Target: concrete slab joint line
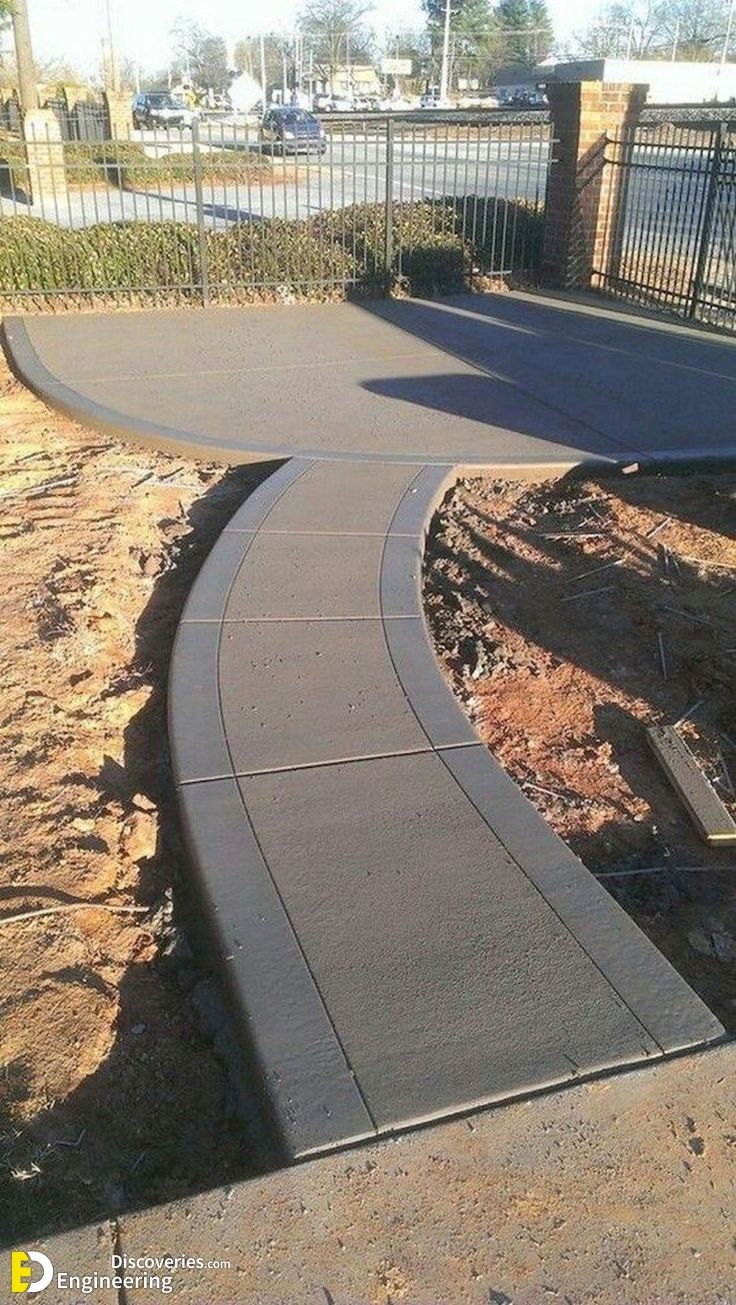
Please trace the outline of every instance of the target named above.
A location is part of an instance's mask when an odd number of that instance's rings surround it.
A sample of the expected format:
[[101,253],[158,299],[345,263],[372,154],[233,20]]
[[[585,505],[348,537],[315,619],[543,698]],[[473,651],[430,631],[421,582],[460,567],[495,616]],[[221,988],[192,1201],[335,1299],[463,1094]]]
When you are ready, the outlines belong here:
[[[4,337],[18,371],[47,399],[98,428],[161,446],[234,461],[289,458],[250,496],[223,531],[192,589],[178,631],[170,670],[169,729],[182,820],[199,889],[218,947],[242,1034],[261,1086],[264,1112],[285,1162],[412,1125],[704,1044],[723,1036],[719,1022],[544,821],[481,743],[441,674],[423,616],[421,584],[425,534],[435,507],[465,467],[545,470],[638,457],[690,457],[696,414],[710,450],[726,454],[718,408],[734,392],[734,348],[696,335],[557,302],[517,295],[376,306],[186,314],[170,313],[70,319],[75,349],[47,319],[7,319]],[[663,419],[648,451],[642,431],[659,403]],[[262,359],[279,368],[279,385],[265,387]],[[693,370],[709,374],[708,388],[693,386]],[[301,358],[298,383],[292,376],[291,356]],[[421,343],[408,356],[407,332]]]
[[[261,1068],[269,1117],[287,1160],[653,1056],[720,1037],[721,1028],[702,1003],[546,825],[481,744],[442,676],[424,622],[420,587],[424,537],[433,512],[459,474],[441,466],[351,465],[317,460],[291,471],[288,463],[262,487],[245,529],[230,523],[190,595],[172,666],[172,739],[188,840],[251,1051]],[[379,527],[384,535],[311,535],[333,500],[338,524]],[[192,613],[208,612],[210,621],[198,625]],[[351,583],[343,588],[342,560]]]

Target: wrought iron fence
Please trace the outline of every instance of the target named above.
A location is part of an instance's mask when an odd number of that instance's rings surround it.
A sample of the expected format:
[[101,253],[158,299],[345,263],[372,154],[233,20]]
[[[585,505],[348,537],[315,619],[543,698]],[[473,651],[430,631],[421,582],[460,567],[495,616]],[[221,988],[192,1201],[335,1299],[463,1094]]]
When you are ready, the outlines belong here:
[[597,251],[593,278],[602,288],[624,298],[655,307],[726,330],[736,330],[736,113],[709,111],[701,107],[683,112],[651,112],[633,129],[608,142],[605,167],[610,171],[604,236]]
[[261,127],[234,121],[194,120],[191,128],[127,130],[112,140],[58,139],[58,131],[28,142],[9,131],[0,132],[0,296],[4,301],[73,304],[107,301],[244,301],[371,294],[393,289],[429,293],[483,284],[498,277],[534,278],[540,266],[552,127],[540,111],[424,114],[326,115],[318,136],[264,134]]

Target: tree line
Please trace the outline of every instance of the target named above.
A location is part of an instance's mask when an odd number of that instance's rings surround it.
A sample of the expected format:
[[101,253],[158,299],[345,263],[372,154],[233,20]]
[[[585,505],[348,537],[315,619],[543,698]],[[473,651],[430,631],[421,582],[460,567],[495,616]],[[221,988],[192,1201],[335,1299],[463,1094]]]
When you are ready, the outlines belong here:
[[[711,59],[723,54],[731,0],[604,0],[587,25],[562,47],[557,45],[546,0],[450,0],[452,86],[464,79],[488,87],[502,67],[530,71],[552,54],[563,57]],[[297,74],[312,72],[316,80],[331,84],[337,69],[356,64],[378,63],[382,57],[398,57],[412,61],[414,85],[439,83],[446,0],[422,0],[425,22],[418,30],[396,27],[377,37],[371,26],[371,0],[305,0],[292,35],[272,31],[264,40],[268,87],[282,85],[285,66],[288,85],[294,86]],[[188,19],[179,19],[172,29],[172,59],[169,67],[142,74],[142,89],[159,89],[170,81],[184,81],[221,93],[227,90],[234,72],[248,72],[261,80],[261,36],[244,36],[230,52],[223,38]],[[43,80],[74,81],[74,68],[65,60],[55,60],[39,72]],[[136,67],[129,58],[122,66],[122,82],[130,89],[136,80]],[[0,26],[8,23],[14,0],[0,0]]]
[[[730,0],[634,0],[630,3],[615,1],[604,5],[590,24],[574,37],[568,53],[600,58],[675,58],[683,60],[711,60],[723,53],[727,34]],[[736,43],[736,30],[732,35]]]

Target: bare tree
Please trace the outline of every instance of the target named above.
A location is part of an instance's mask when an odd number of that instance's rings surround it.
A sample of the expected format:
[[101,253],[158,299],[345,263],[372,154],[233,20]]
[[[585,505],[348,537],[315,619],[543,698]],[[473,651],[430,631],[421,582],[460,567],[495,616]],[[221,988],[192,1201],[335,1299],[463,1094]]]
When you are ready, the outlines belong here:
[[226,45],[222,38],[204,30],[194,20],[180,19],[175,23],[172,33],[177,55],[177,63],[187,78],[197,84],[220,92],[226,89],[229,80]]
[[352,62],[370,60],[372,53],[372,36],[363,22],[373,6],[363,0],[308,0],[299,17],[299,28],[304,40],[304,49],[312,56],[317,75],[331,86],[339,69]]
[[670,0],[660,6],[660,22],[666,49],[672,48],[676,41],[679,58],[688,60],[709,59],[719,52],[724,39],[727,20],[727,0]]
[[725,33],[728,0],[630,0],[630,2],[607,4],[585,31],[576,34],[569,52],[597,57],[628,57],[636,59],[670,57],[675,47],[681,59],[710,59],[717,53]]

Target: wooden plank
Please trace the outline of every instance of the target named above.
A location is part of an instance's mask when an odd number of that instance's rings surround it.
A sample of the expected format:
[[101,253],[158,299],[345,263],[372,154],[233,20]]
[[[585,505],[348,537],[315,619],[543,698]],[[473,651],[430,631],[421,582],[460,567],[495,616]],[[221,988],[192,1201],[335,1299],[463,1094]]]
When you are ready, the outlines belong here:
[[673,728],[668,726],[648,728],[647,734],[650,745],[669,780],[681,799],[704,840],[710,844],[736,844],[736,823],[702,771],[690,749]]

